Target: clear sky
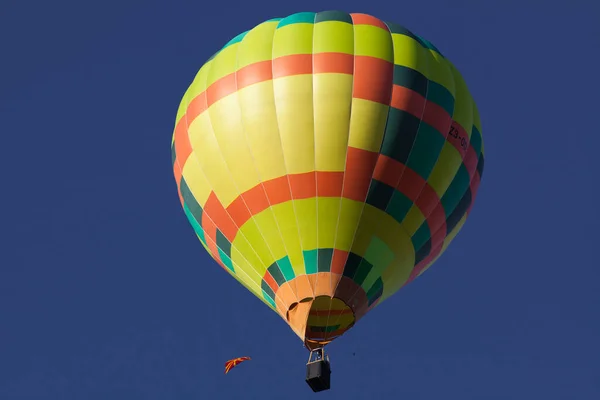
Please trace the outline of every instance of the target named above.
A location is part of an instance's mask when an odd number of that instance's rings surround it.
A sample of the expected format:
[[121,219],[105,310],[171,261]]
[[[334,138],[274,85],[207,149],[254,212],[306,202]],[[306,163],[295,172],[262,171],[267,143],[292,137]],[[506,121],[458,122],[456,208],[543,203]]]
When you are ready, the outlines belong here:
[[[592,0],[559,1],[367,1],[213,2],[173,0],[108,0],[100,2],[2,0],[0,11],[0,129],[3,139],[0,166],[2,185],[0,215],[0,400],[306,399],[314,396],[304,381],[306,350],[286,324],[213,262],[200,245],[181,210],[172,173],[170,143],[177,108],[183,92],[203,62],[232,37],[262,21],[300,11],[340,10],[367,13],[402,24],[435,44],[462,72],[480,109],[486,152],[486,170],[472,215],[448,251],[432,269],[370,313],[332,346],[332,390],[318,396],[330,399],[537,399],[600,400],[600,264],[595,256],[599,221],[598,112],[600,28],[600,3]],[[223,375],[225,359],[246,355],[254,359]]]

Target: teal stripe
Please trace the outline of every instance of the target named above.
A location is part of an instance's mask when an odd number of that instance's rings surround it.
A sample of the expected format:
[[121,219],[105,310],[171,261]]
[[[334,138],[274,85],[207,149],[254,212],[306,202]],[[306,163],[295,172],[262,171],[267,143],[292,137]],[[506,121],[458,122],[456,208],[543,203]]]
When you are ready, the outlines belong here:
[[276,306],[275,302],[269,295],[265,290],[262,290],[262,294],[264,299],[270,304],[274,307],[276,308]]
[[315,12],[301,12],[289,16],[281,20],[278,25],[277,29],[281,28],[285,26],[300,23],[308,23],[313,24],[315,20]]
[[281,259],[277,261],[277,264],[282,273],[285,280],[285,281],[289,281],[295,278],[295,274],[288,256],[286,256]]
[[219,248],[218,250],[220,258],[220,259],[227,268],[233,273],[235,273],[232,261],[228,255]]
[[241,42],[245,36],[246,36],[249,31],[246,31],[238,35],[229,41],[221,50],[221,51],[234,44],[237,43]]
[[394,190],[393,194],[386,208],[386,212],[391,216],[398,222],[401,223],[404,219],[413,205],[413,202],[407,197],[403,194],[397,190]]
[[440,52],[436,46],[435,46],[429,41],[416,34],[414,34],[425,47],[436,52],[437,53],[441,56],[445,58],[441,52]]
[[472,131],[470,141],[470,145],[474,150],[478,158],[481,152],[482,142],[482,136],[480,132],[478,131],[477,127],[473,125],[472,127]]
[[426,181],[427,181],[437,161],[445,143],[445,135],[424,121],[421,121],[417,134],[415,142],[414,142],[408,159],[406,165]]
[[452,117],[454,110],[455,101],[454,97],[450,91],[442,85],[438,83],[430,80],[427,93],[427,100],[432,102],[440,106]]
[[316,249],[314,250],[303,251],[303,255],[305,264],[305,268],[306,274],[312,274],[317,273],[318,269],[318,252]]
[[351,16],[347,13],[340,11],[325,11],[317,13],[314,20],[315,24],[321,22],[334,21],[343,22],[351,24],[353,23]]
[[456,175],[442,198],[441,203],[445,211],[446,219],[450,216],[470,186],[470,178],[467,170],[464,164],[461,164]]
[[205,235],[204,231],[188,207],[187,204],[184,204],[184,212],[193,228],[195,232],[199,237],[200,241],[205,245],[207,245],[206,242]]
[[419,228],[412,237],[411,239],[415,252],[422,248],[425,243],[431,238],[431,233],[428,225],[425,221]]
[[331,248],[320,248],[322,249],[318,249],[318,272],[330,272],[331,268],[331,264],[333,253],[333,249]]

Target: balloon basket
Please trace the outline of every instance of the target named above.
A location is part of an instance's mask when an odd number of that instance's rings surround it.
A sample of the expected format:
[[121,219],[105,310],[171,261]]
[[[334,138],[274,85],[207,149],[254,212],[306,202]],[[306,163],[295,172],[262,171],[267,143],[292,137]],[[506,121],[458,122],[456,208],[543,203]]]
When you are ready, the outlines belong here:
[[306,365],[306,381],[313,391],[314,392],[318,392],[330,389],[330,376],[331,372],[329,358],[324,355],[323,349],[316,349],[311,351],[308,362]]

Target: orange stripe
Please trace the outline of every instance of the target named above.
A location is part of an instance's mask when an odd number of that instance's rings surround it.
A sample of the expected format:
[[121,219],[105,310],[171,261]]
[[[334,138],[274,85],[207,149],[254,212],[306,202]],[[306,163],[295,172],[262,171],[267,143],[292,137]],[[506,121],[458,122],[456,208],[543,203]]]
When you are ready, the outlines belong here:
[[305,199],[312,198],[316,196],[316,171],[304,173],[288,175],[291,190],[292,198],[295,199]]
[[393,85],[391,106],[395,108],[409,113],[435,128],[436,130],[445,135],[451,123],[452,119],[451,115],[443,108],[437,104],[428,100],[420,94],[408,88],[397,85]]
[[295,75],[312,74],[313,54],[295,54],[276,58],[272,60],[273,79]]
[[[208,215],[212,221],[229,241],[232,242],[236,235],[238,230],[231,217],[229,212],[224,209],[214,192],[211,192],[204,207],[203,215]],[[212,239],[216,241],[216,228]]]
[[325,52],[314,54],[313,66],[315,74],[322,73],[332,73],[353,74],[354,68],[354,55],[342,53]]
[[175,143],[174,142],[175,148],[176,160],[179,164],[183,170],[184,165],[192,151],[192,147],[189,138],[187,128],[187,124],[185,118],[182,118],[176,126],[174,135]]
[[331,267],[331,273],[334,274],[342,275],[349,254],[350,253],[342,250],[334,249],[332,258]]
[[262,82],[267,81],[272,79],[272,60],[267,60],[248,65],[235,72],[236,76],[238,90],[244,88],[253,84]]
[[355,56],[353,90],[353,97],[368,100],[382,104],[389,105],[392,97],[393,79],[393,63],[379,58],[364,56]]
[[178,196],[180,200],[182,206],[182,208],[184,204],[184,200],[183,197],[181,193],[181,185],[182,171],[180,167],[176,161],[173,166],[173,171],[178,191]]
[[347,149],[346,170],[344,176],[344,184],[342,197],[357,201],[364,202],[366,198],[371,181],[371,178],[376,164],[379,153],[369,151],[351,147]]
[[467,149],[463,162],[468,172],[471,179],[473,179],[474,176],[477,170],[478,159],[478,155],[475,152],[474,148],[469,143],[469,147]]
[[354,25],[369,25],[373,26],[378,27],[387,31],[389,31],[386,24],[382,21],[377,18],[367,14],[359,13],[351,13],[350,15],[352,19]]
[[279,287],[278,285],[272,276],[269,271],[266,271],[263,277],[263,279],[267,284],[273,291],[276,295],[276,293]]
[[344,176],[344,172],[338,172],[316,171],[317,189],[317,197],[341,197],[342,193],[343,182]]

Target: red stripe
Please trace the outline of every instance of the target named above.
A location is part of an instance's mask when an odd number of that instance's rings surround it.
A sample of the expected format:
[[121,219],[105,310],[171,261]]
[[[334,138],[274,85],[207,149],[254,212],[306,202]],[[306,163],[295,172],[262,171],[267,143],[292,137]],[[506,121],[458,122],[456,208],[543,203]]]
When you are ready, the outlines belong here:
[[267,284],[273,291],[275,293],[276,293],[279,287],[278,285],[272,276],[269,271],[266,271],[263,277],[263,279]]
[[356,56],[354,66],[353,89],[353,98],[358,98],[375,102],[382,104],[389,105],[392,97],[393,81],[393,71],[394,63],[378,58],[365,56]]
[[359,13],[351,13],[350,15],[352,19],[354,25],[368,25],[378,27],[387,31],[389,31],[386,24],[382,21],[375,17],[367,14]]
[[176,161],[173,166],[173,171],[177,187],[177,192],[182,206],[182,208],[184,204],[184,200],[183,197],[181,193],[181,185],[182,171],[180,167]]

